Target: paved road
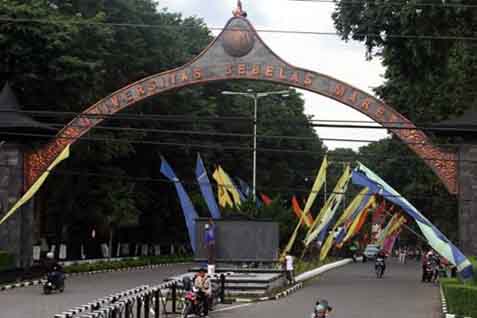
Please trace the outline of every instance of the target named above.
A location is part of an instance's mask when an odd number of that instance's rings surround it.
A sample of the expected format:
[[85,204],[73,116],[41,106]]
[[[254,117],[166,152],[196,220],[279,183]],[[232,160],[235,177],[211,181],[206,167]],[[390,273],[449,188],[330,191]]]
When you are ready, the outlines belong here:
[[186,271],[191,265],[175,265],[168,267],[162,267],[150,270],[142,270],[127,272],[108,273],[73,277],[67,279],[65,292],[62,294],[42,295],[42,286],[37,286],[15,289],[8,291],[0,292],[0,317],[31,318],[51,318],[56,314],[69,309],[115,293],[142,285],[155,285],[160,283],[166,278]]
[[419,283],[419,265],[414,262],[404,265],[394,263],[388,264],[388,268],[383,279],[377,280],[372,269],[373,263],[365,263],[351,264],[326,274],[317,280],[307,283],[306,287],[287,297],[279,300],[249,305],[212,314],[211,318],[223,318],[227,317],[240,318],[309,318],[315,299],[320,298],[326,298],[334,308],[331,318],[439,318],[439,291],[437,286]]

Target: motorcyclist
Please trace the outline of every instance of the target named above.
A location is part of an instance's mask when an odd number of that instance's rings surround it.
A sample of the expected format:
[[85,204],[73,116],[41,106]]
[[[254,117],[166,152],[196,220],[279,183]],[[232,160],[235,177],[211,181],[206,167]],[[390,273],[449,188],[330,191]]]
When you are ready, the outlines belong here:
[[211,294],[211,286],[210,279],[206,273],[207,271],[203,268],[201,268],[195,276],[194,279],[194,287],[198,288],[197,289],[197,294],[198,300],[202,302],[204,310],[203,312],[203,316],[207,317],[208,316],[209,304],[209,298]]
[[327,317],[330,312],[332,311],[332,307],[329,304],[327,300],[322,299],[316,301],[313,314],[312,313],[311,318],[323,318]]
[[432,259],[434,255],[433,251],[431,250],[427,252],[422,259],[422,282],[425,282],[427,279],[428,275],[427,273],[428,269],[432,267]]
[[386,268],[386,264],[385,262],[387,255],[385,251],[384,250],[380,250],[376,255],[375,264],[375,269],[377,269],[378,263],[378,261],[382,261],[383,266],[383,270],[382,272],[384,273]]
[[63,268],[54,258],[54,253],[52,252],[48,252],[46,256],[45,266],[47,275],[48,275],[48,279],[58,288],[63,284],[64,279],[64,275]]

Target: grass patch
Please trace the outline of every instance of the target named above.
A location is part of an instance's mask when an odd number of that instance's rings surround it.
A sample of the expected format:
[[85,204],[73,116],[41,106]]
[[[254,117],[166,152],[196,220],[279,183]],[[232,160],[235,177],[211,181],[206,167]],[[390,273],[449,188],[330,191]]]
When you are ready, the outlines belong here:
[[475,257],[469,257],[469,259],[473,265],[474,271],[474,276],[472,281],[463,282],[456,278],[443,278],[439,280],[442,286],[447,303],[449,311],[452,314],[460,315],[464,316],[477,317],[477,258]]
[[328,258],[323,261],[320,261],[318,257],[313,259],[305,260],[297,260],[295,263],[295,276],[296,276],[302,273],[312,270],[316,268],[332,262],[336,260],[333,258]]
[[463,316],[477,317],[477,286],[473,285],[466,285],[458,283],[447,283],[443,285],[444,292],[446,296],[448,308],[450,313]]
[[0,271],[12,269],[14,268],[14,256],[4,251],[0,251]]

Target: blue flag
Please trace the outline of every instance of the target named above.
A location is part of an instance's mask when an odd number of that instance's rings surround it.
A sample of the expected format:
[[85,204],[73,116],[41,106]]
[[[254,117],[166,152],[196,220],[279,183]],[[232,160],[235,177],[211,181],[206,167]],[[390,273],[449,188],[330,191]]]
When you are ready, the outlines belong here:
[[201,192],[210,212],[212,218],[216,219],[220,219],[221,217],[220,211],[218,207],[217,203],[213,194],[213,192],[206,170],[199,153],[197,157],[196,171],[195,169],[196,178],[199,184]]
[[[248,199],[250,198],[252,194],[252,190],[246,182],[242,179],[238,177],[237,176],[238,183],[240,187],[240,192]],[[262,205],[262,203],[259,197],[257,195],[255,199],[256,201],[256,205],[259,209]]]
[[382,196],[387,200],[401,207],[404,212],[414,219],[427,240],[428,244],[451,263],[456,266],[460,276],[464,279],[471,279],[473,276],[473,269],[472,265],[465,255],[451,242],[419,211],[408,201],[403,197],[393,188],[367,167],[360,163],[359,166],[353,171],[352,180],[354,184],[370,188],[371,192],[376,193]]
[[161,173],[174,183],[179,199],[181,207],[183,211],[184,216],[192,249],[195,253],[196,249],[195,222],[198,216],[193,206],[191,201],[182,184],[176,176],[174,172],[170,166],[165,159],[166,158],[161,157]]

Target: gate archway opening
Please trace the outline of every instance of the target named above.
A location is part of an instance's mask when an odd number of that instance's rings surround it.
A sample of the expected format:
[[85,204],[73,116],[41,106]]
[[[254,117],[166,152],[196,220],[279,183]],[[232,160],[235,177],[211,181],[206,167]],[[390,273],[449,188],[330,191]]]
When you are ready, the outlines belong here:
[[245,18],[243,12],[237,10],[220,34],[211,42],[209,46],[194,59],[180,67],[147,77],[118,90],[89,107],[71,121],[57,134],[55,138],[38,151],[28,154],[25,159],[25,187],[29,188],[68,145],[72,145],[91,129],[102,121],[108,116],[139,103],[149,97],[159,95],[165,92],[195,85],[221,81],[245,79],[275,83],[309,91],[334,100],[350,107],[364,114],[385,127],[400,139],[420,157],[427,164],[443,183],[450,193],[457,194],[457,154],[435,146],[424,132],[418,129],[414,124],[393,108],[371,95],[344,82],[324,74],[293,66],[282,59],[271,50],[260,37],[248,19]]

